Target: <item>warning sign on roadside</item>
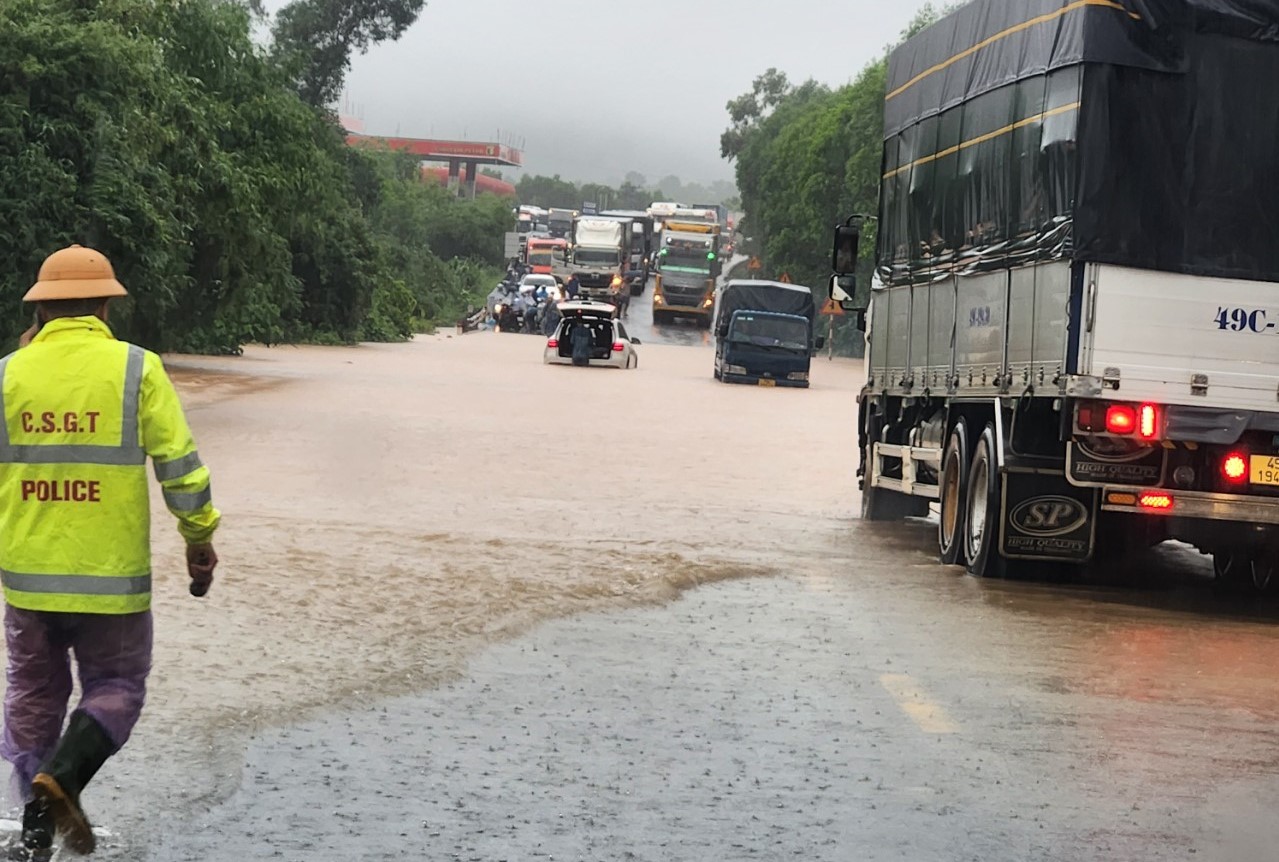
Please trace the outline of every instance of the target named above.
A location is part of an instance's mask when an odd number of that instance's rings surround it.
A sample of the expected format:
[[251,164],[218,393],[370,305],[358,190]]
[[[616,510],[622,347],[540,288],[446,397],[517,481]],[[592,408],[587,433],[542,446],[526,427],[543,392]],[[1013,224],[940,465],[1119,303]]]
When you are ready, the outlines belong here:
[[783,272],[778,279],[778,283],[789,284],[793,284],[792,280],[788,273]]
[[752,257],[748,265],[748,269],[753,272],[759,272],[762,268],[762,263],[758,257]]
[[820,313],[825,316],[845,316],[845,312],[841,306],[832,299],[828,299],[826,303],[823,307]]

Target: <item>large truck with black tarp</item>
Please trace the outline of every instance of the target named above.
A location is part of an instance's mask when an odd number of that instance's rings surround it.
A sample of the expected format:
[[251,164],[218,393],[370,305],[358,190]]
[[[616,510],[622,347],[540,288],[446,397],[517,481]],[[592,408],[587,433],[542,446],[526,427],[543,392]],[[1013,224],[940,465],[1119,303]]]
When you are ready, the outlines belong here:
[[547,213],[546,218],[549,235],[554,238],[568,239],[572,235],[574,223],[579,214],[576,210],[558,208],[551,208]]
[[714,378],[727,383],[747,383],[765,386],[808,387],[812,353],[824,345],[824,339],[814,337],[816,310],[811,289],[805,286],[771,281],[733,280],[716,291],[713,330],[715,342]]
[[[1046,564],[1080,566],[1173,537],[1212,555],[1219,578],[1266,586],[1279,564],[1279,128],[1279,106],[1271,85],[1279,79],[1279,3],[1274,0],[1121,0],[1097,2],[975,0],[903,44],[889,59],[876,271],[868,312],[868,380],[859,402],[864,517],[875,520],[926,514],[931,500],[939,504],[940,558],[984,576]],[[854,290],[859,218],[837,228],[832,296],[844,302]]]

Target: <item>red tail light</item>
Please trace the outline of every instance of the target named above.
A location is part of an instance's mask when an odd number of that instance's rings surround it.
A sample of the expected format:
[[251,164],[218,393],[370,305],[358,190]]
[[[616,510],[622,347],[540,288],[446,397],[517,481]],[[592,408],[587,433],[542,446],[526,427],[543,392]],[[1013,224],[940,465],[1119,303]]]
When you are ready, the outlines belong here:
[[553,349],[558,348],[559,344],[557,339],[553,338],[548,340],[547,347]]
[[1156,493],[1148,492],[1141,495],[1139,499],[1139,505],[1143,508],[1157,510],[1169,510],[1173,508],[1174,504],[1173,498],[1169,495],[1161,493]]
[[1137,429],[1137,412],[1131,405],[1111,405],[1107,408],[1105,424],[1107,432],[1117,435],[1130,435]]
[[1159,435],[1159,412],[1157,406],[1149,404],[1142,404],[1138,411],[1138,419],[1137,428],[1138,434],[1142,439],[1149,440],[1156,439]]
[[615,342],[612,347],[613,352],[622,352],[625,348],[624,343],[620,342]]
[[1223,459],[1221,467],[1224,478],[1228,481],[1234,483],[1242,483],[1247,479],[1248,469],[1248,460],[1242,453],[1235,452],[1228,455]]

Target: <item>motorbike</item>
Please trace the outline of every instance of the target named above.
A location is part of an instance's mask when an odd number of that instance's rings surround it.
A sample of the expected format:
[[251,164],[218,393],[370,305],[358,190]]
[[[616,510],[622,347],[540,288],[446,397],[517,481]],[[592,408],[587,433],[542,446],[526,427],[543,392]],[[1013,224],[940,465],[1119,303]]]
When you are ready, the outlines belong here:
[[518,333],[524,331],[526,303],[525,299],[516,292],[512,295],[505,295],[494,305],[493,316],[498,331],[506,333]]
[[626,319],[631,299],[633,294],[631,286],[625,282],[618,290],[611,292],[607,301],[614,306],[615,310],[614,316],[620,319]]

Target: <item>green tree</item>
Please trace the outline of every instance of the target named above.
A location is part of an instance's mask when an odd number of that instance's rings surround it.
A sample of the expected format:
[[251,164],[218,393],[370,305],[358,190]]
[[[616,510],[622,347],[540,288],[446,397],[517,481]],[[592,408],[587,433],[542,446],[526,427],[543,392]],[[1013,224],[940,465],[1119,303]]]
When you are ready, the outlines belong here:
[[[829,253],[833,226],[851,213],[877,214],[883,147],[883,102],[887,64],[884,57],[866,66],[853,82],[834,91],[811,80],[797,87],[773,68],[754,80],[751,90],[728,104],[731,124],[721,139],[721,153],[734,164],[748,223],[741,228],[751,235],[770,275],[787,272],[796,280],[822,291],[829,277]],[[864,298],[869,291],[877,229],[872,220],[863,239],[859,289]],[[939,11],[930,4],[925,6],[903,32],[903,40],[917,33],[953,7]],[[862,337],[844,320],[837,333],[837,347],[844,352],[860,352]]]
[[320,107],[329,106],[337,100],[354,54],[380,42],[396,39],[415,22],[425,5],[425,0],[294,0],[277,15],[274,30],[275,47],[294,74],[298,91],[309,104]]
[[721,136],[721,155],[731,162],[741,155],[752,135],[767,116],[780,104],[795,92],[785,73],[771,67],[753,81],[752,90],[730,101],[727,105],[731,125]]
[[516,184],[517,196],[522,203],[545,208],[578,208],[582,201],[578,188],[574,183],[562,179],[558,174],[551,177],[532,175],[523,175]]
[[0,193],[0,310],[5,311],[10,339],[23,327],[19,300],[47,253],[72,241],[92,245],[109,255],[132,296],[112,318],[120,335],[158,349],[232,352],[248,341],[391,339],[450,316],[472,302],[477,283],[501,254],[500,237],[510,223],[508,205],[487,196],[461,204],[422,180],[417,161],[351,150],[331,115],[304,102],[296,92],[294,70],[254,40],[252,12],[243,4],[214,0],[157,3],[152,0],[8,0],[0,10]]

